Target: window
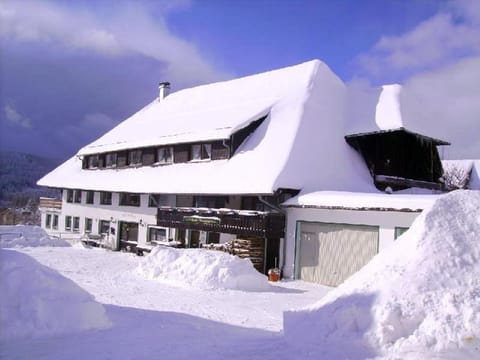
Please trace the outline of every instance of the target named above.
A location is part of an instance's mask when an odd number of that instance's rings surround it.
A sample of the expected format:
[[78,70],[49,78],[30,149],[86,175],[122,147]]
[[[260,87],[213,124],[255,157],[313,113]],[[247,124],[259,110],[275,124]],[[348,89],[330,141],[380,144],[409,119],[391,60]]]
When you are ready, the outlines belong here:
[[97,168],[99,164],[99,156],[97,155],[92,155],[88,157],[88,168]]
[[211,144],[193,144],[191,147],[191,160],[200,160],[211,159]]
[[225,208],[226,206],[226,197],[222,196],[196,196],[195,199],[196,207],[213,208]]
[[58,229],[58,215],[54,214],[53,216],[53,220],[52,227],[54,229]]
[[122,167],[127,166],[127,153],[125,152],[121,152],[117,153],[117,165],[118,167]]
[[51,226],[52,215],[50,214],[46,214],[46,218],[45,225],[46,228],[50,228]]
[[156,153],[155,148],[144,148],[142,151],[142,159],[141,161],[142,165],[146,166],[147,165],[151,165],[155,163],[155,161]]
[[106,220],[100,220],[99,225],[99,234],[108,234],[109,232],[110,225],[110,221]]
[[164,242],[168,240],[167,235],[167,229],[165,228],[160,228],[152,227],[150,228],[149,229],[149,234],[148,241],[151,242],[153,241],[158,242]]
[[141,165],[142,155],[142,151],[140,150],[132,150],[128,152],[128,164],[131,165]]
[[89,204],[93,204],[94,202],[94,191],[87,191],[86,194],[86,203]]
[[85,218],[85,228],[84,232],[86,233],[90,233],[92,230],[92,219],[90,218]]
[[65,230],[71,230],[72,222],[72,217],[70,216],[66,216],[65,219]]
[[155,161],[159,164],[171,164],[173,161],[173,148],[171,147],[161,147],[157,149],[157,161]]
[[167,206],[168,204],[168,195],[160,194],[150,194],[149,197],[149,207],[154,207]]
[[81,198],[82,194],[81,190],[74,190],[74,197],[73,202],[76,203],[81,203]]
[[115,153],[109,153],[105,155],[105,166],[108,167],[115,167],[117,163],[117,154]]
[[67,189],[66,192],[66,200],[68,203],[72,203],[73,201],[73,195],[74,191],[70,189]]
[[78,217],[73,217],[73,231],[75,232],[79,232],[80,218]]
[[139,194],[127,193],[120,193],[120,200],[119,204],[122,206],[140,206],[140,196]]
[[409,229],[408,227],[395,227],[395,233],[394,238],[397,239],[399,237]]
[[100,192],[100,204],[103,205],[111,205],[112,203],[112,193],[110,192]]

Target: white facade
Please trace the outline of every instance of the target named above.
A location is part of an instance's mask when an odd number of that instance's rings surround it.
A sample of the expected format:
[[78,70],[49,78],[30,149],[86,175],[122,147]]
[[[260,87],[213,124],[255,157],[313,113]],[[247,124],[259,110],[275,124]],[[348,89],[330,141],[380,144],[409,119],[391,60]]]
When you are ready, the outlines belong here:
[[285,278],[295,278],[295,255],[297,240],[297,231],[299,222],[313,222],[343,224],[362,225],[377,226],[379,229],[379,251],[383,250],[393,243],[395,239],[395,228],[409,228],[420,212],[382,211],[347,210],[314,208],[288,207],[286,217],[287,221],[286,230],[286,241],[283,247],[283,274]]

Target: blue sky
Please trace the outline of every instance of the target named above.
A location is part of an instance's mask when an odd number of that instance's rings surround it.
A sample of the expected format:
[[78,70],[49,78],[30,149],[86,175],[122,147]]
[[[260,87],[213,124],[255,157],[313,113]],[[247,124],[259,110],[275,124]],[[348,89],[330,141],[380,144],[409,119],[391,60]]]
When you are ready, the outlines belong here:
[[436,77],[454,88],[475,90],[475,96],[469,96],[464,107],[471,112],[463,117],[471,117],[480,110],[472,104],[480,103],[478,87],[474,85],[475,76],[480,72],[480,1],[472,0],[327,0],[323,1],[251,0],[229,1],[225,0],[121,1],[52,1],[4,1],[0,2],[0,148],[62,158],[72,155],[82,146],[93,140],[152,100],[157,94],[158,81],[171,80],[173,91],[190,86],[247,75],[303,62],[314,58],[323,59],[343,81],[376,85],[395,82],[424,86],[425,77]]

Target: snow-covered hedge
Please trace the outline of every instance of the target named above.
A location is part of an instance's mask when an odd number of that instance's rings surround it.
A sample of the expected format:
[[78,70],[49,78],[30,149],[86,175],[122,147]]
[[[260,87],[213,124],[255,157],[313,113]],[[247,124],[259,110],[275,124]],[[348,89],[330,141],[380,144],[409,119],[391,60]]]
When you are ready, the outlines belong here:
[[241,258],[218,251],[199,249],[176,249],[165,247],[157,247],[149,254],[139,266],[137,270],[139,274],[147,278],[161,281],[180,286],[190,286],[203,289],[234,289],[250,291],[262,291],[270,288],[266,277],[255,270],[250,260]]
[[321,348],[331,348],[333,343],[341,342],[353,346],[358,345],[365,349],[376,349],[399,358],[413,349],[427,349],[431,351],[450,351],[457,348],[472,349],[480,343],[480,191],[463,191],[459,190],[442,197],[436,201],[430,210],[425,210],[416,220],[409,231],[402,235],[391,248],[381,252],[366,266],[342,285],[328,294],[316,304],[304,310],[296,312],[287,312],[284,316],[286,338],[294,342],[305,341],[315,343]]
[[37,337],[49,335],[69,333],[91,329],[105,328],[110,326],[110,322],[107,317],[103,305],[94,301],[93,297],[73,282],[38,262],[29,256],[13,250],[6,250],[0,249],[0,322],[1,326],[0,339],[5,340],[26,337]]

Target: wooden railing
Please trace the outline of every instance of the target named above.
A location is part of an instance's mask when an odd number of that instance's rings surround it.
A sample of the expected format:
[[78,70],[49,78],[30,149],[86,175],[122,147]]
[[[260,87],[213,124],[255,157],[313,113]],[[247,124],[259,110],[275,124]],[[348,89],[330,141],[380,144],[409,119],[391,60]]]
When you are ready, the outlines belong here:
[[157,215],[157,225],[167,227],[233,234],[244,236],[250,236],[274,238],[284,237],[284,233],[285,219],[283,214],[266,212],[226,211],[215,209],[210,209],[206,210],[191,208],[159,208]]
[[59,199],[54,198],[50,198],[40,197],[39,202],[39,207],[42,208],[48,208],[61,209],[62,207],[62,201]]

